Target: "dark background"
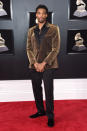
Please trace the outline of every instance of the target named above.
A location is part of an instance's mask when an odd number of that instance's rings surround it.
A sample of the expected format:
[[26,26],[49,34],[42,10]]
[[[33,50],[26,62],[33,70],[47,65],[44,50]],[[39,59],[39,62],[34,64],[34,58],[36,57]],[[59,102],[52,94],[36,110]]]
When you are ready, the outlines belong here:
[[13,54],[14,56],[14,44],[13,35],[13,31],[11,30],[0,30],[1,36],[5,41],[5,45],[8,47],[8,51],[0,52],[0,56],[2,54]]
[[[73,14],[77,9],[76,1],[78,0],[69,0],[69,19],[83,19],[83,20],[87,19],[87,16],[81,17],[74,16]],[[86,5],[87,5],[87,2],[87,0],[83,0]],[[87,6],[86,7],[85,9],[87,10]]]
[[74,53],[72,54],[77,53],[87,53],[87,49],[85,50],[81,51],[76,51],[72,50],[72,49],[76,42],[75,41],[75,36],[77,33],[81,33],[80,34],[84,41],[83,42],[84,46],[87,48],[87,34],[87,30],[68,30],[67,39],[67,53]]
[[[81,30],[87,29],[87,21],[85,20],[75,20],[73,21],[68,19],[69,17],[69,0],[54,0],[56,1],[50,0],[12,0],[12,5],[11,20],[0,19],[0,29],[9,29],[13,30],[14,38],[14,54],[6,54],[0,55],[0,80],[4,80],[21,79],[30,79],[30,77],[28,65],[28,59],[26,53],[26,47],[27,35],[30,21],[30,17],[29,12],[35,12],[35,8],[36,8],[38,4],[44,4],[48,6],[49,12],[53,12],[54,13],[53,18],[53,24],[55,24],[59,26],[60,28],[61,42],[61,46],[60,53],[58,57],[59,65],[59,69],[54,73],[54,77],[57,79],[62,78],[87,78],[87,54],[68,54],[67,51],[67,31],[73,29],[78,29],[76,30],[83,29]],[[9,0],[5,0],[7,1]]]
[[1,19],[1,18],[6,19],[11,19],[11,17],[12,13],[11,15],[12,11],[11,13],[12,7],[12,0],[0,0],[3,4],[3,8],[7,13],[7,15],[5,16],[0,16],[0,21]]

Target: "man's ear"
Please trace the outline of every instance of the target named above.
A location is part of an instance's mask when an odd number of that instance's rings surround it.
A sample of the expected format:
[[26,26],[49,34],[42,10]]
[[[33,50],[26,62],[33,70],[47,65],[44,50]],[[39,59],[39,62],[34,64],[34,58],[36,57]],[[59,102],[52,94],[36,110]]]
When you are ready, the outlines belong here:
[[37,14],[36,12],[36,16],[37,18]]
[[46,14],[46,19],[48,16],[48,14]]

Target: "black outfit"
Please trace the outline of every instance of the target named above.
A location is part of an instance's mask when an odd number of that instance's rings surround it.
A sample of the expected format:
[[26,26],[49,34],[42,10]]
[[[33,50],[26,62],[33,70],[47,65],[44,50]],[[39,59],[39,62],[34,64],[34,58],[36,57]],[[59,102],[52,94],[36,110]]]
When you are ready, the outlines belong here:
[[41,83],[42,85],[42,78],[43,80],[45,92],[46,104],[46,113],[48,117],[49,118],[53,118],[54,116],[54,103],[53,88],[53,74],[55,70],[54,68],[52,69],[48,69],[42,72],[38,72],[34,69],[31,69],[31,78],[33,90],[35,101],[38,112],[42,112],[42,114],[45,110],[44,111],[43,99],[42,88]]
[[[38,72],[34,69],[30,69],[31,75],[31,79],[33,91],[36,105],[38,112],[43,112],[41,113],[45,112],[44,106],[43,103],[43,97],[42,88],[41,83],[42,85],[42,80],[43,78],[45,92],[46,104],[46,113],[48,117],[48,118],[52,119],[51,118],[53,119],[54,117],[54,103],[53,88],[53,74],[56,69],[54,68],[50,69],[49,69],[42,71],[44,72]],[[45,23],[41,29],[41,33],[38,27],[38,24],[34,30],[35,35],[40,45],[40,41],[42,40],[43,37],[44,39],[44,34],[47,32],[48,28],[48,26],[47,28]]]
[[35,36],[39,44],[41,43],[39,42],[43,39],[41,38],[44,38],[45,33],[46,33],[49,28],[49,27],[46,26],[47,22],[46,22],[41,29],[41,32],[40,30],[38,24],[34,30]]

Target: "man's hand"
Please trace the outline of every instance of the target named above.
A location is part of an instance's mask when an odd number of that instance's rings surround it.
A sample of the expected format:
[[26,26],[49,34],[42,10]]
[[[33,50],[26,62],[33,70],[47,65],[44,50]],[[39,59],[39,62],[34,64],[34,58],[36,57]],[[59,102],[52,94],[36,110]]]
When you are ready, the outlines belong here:
[[38,67],[38,63],[37,62],[35,63],[34,64],[35,69],[39,68]]
[[43,63],[36,63],[34,64],[36,71],[41,72],[45,71],[44,70],[44,68],[46,64],[46,62],[41,62]]

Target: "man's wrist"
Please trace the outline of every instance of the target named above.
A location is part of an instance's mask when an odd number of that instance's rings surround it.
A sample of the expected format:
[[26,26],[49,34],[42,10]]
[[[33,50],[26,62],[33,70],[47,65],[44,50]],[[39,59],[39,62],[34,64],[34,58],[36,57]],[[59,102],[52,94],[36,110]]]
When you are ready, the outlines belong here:
[[41,62],[45,65],[46,65],[46,62],[45,61]]
[[36,61],[34,64],[38,64]]

